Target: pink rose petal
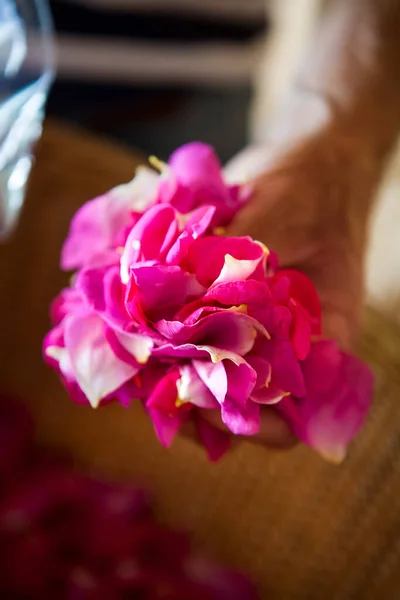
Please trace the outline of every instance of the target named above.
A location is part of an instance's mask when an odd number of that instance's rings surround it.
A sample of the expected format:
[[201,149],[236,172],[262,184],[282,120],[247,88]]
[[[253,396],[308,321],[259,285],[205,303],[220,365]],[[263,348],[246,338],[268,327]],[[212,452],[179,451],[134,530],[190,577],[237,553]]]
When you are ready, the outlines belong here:
[[105,325],[101,318],[94,314],[68,316],[65,327],[65,344],[77,382],[93,407],[97,407],[102,399],[117,389],[124,383],[136,374],[136,368],[118,359],[112,350],[105,336]]
[[304,398],[299,400],[288,398],[283,400],[279,406],[301,441],[314,448],[326,459],[336,463],[341,462],[345,456],[347,447],[363,425],[370,406],[373,386],[373,377],[370,369],[355,357],[342,353],[339,368],[330,388],[320,392],[316,391],[320,385],[313,386],[313,391]]
[[168,252],[178,233],[178,226],[175,209],[168,205],[156,205],[148,209],[145,213],[134,226],[128,236],[121,259],[121,279],[124,284],[128,284],[130,273],[130,267],[138,262],[159,259],[163,254]]
[[71,223],[69,234],[62,250],[61,264],[63,269],[69,270],[92,264],[94,259],[109,249],[113,248],[120,230],[125,228],[134,211],[143,211],[155,198],[158,185],[158,177],[151,169],[138,169],[138,175],[128,184],[118,186],[106,194],[95,199],[83,205],[75,215]]
[[230,435],[216,428],[201,417],[197,417],[195,421],[200,442],[202,443],[205,448],[208,457],[210,461],[215,462],[217,461],[230,449],[231,443]]
[[255,435],[259,432],[260,426],[260,409],[259,405],[250,401],[244,406],[238,406],[233,401],[226,399],[221,407],[221,414],[222,420],[229,429],[235,434],[248,436]]

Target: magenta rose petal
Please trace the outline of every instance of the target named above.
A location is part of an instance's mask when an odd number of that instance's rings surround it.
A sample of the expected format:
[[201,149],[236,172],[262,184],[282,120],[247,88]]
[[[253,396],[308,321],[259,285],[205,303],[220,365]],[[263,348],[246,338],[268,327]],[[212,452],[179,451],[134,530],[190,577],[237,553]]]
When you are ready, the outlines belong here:
[[311,346],[311,326],[310,321],[302,307],[297,307],[296,316],[294,320],[292,338],[293,346],[297,356],[300,360],[304,360],[309,354]]
[[104,277],[108,267],[103,267],[101,268],[85,268],[78,272],[76,279],[76,289],[93,309],[100,312],[104,312],[106,308],[106,304],[104,294]]
[[186,257],[192,243],[206,232],[210,225],[215,212],[215,207],[209,206],[202,206],[187,215],[179,217],[184,221],[183,230],[170,249],[166,257],[166,264],[180,264]]
[[[207,197],[215,195],[223,197],[226,193],[226,187],[223,180],[221,170],[221,164],[213,149],[209,146],[200,142],[191,142],[177,149],[171,156],[168,163],[175,176],[181,184],[190,189],[196,191],[203,191],[206,186]],[[205,205],[205,202],[200,203]]]
[[146,364],[151,355],[151,351],[153,347],[153,341],[151,338],[144,335],[115,330],[109,327],[105,327],[105,337],[110,346],[117,358],[133,366],[138,370],[142,365]]
[[221,166],[213,149],[206,145],[199,142],[194,142],[185,145],[174,152],[170,158],[168,169],[161,187],[161,195],[164,202],[168,202],[181,212],[186,213],[201,205],[211,204],[217,208],[214,219],[214,225],[224,225],[231,220],[241,205],[240,194],[235,186],[227,186],[223,180]]
[[165,447],[169,447],[180,428],[187,418],[187,413],[186,409],[181,407],[178,401],[178,393],[177,382],[180,376],[179,371],[175,369],[171,371],[158,382],[146,403],[146,409],[152,420],[157,437]]
[[273,384],[254,390],[251,394],[251,400],[259,404],[270,405],[276,404],[289,395],[288,392],[285,392],[277,386]]
[[55,327],[47,333],[43,341],[43,355],[45,360],[48,365],[59,371],[59,359],[58,355],[59,353],[58,349],[64,349],[64,325],[60,324]]
[[196,421],[196,425],[199,439],[205,448],[208,458],[213,462],[217,461],[230,449],[231,443],[231,439],[229,434],[219,430],[202,418],[197,416]]
[[256,337],[256,329],[259,325],[258,322],[244,314],[237,314],[227,311],[211,313],[192,325],[185,325],[177,321],[159,321],[155,326],[158,332],[176,345],[191,344],[211,346],[224,350],[228,350],[242,356],[248,353],[253,347]]
[[302,367],[308,393],[321,393],[330,390],[335,381],[338,376],[339,370],[342,360],[342,355],[336,342],[332,340],[322,340],[312,344],[310,352]]
[[171,370],[158,382],[147,401],[146,406],[150,408],[156,408],[163,411],[168,414],[175,412],[178,407],[177,405],[178,395],[177,382],[180,376],[179,370],[175,368]]
[[187,419],[186,415],[177,414],[173,415],[166,414],[166,413],[155,408],[148,407],[147,411],[152,421],[156,435],[162,445],[167,448],[170,447],[173,441],[183,424]]
[[154,358],[163,360],[182,359],[208,359],[211,354],[217,353],[217,350],[210,347],[205,348],[196,346],[195,344],[189,344],[175,345],[171,343],[165,343],[165,344],[158,346],[153,350],[152,355]]
[[93,314],[91,315],[78,315],[67,318],[65,330],[65,343],[77,382],[93,407],[97,407],[102,399],[118,388],[136,374],[136,368],[118,359],[112,350],[106,338],[105,331],[105,325],[101,318]]
[[194,301],[184,306],[182,310],[178,311],[175,315],[174,319],[177,321],[182,321],[183,324],[189,326],[194,325],[201,319],[215,312],[221,312],[227,309],[225,307],[205,305],[202,299],[197,300],[199,301]]
[[97,268],[90,268],[82,269],[78,274],[76,278],[75,287],[90,308],[94,311],[102,314],[103,318],[112,324],[118,327],[123,327],[129,322],[129,315],[124,305],[125,293],[125,287],[122,283],[120,278],[118,264]]
[[89,261],[112,246],[114,237],[122,226],[123,228],[130,213],[130,207],[125,205],[117,210],[115,215],[115,204],[108,194],[87,203],[77,212],[72,221],[69,235],[62,249],[61,265],[64,270],[71,270],[91,263]]
[[184,225],[183,229],[189,233],[194,240],[200,237],[207,232],[211,224],[214,215],[216,210],[215,206],[203,205],[193,211],[187,215],[184,216]]
[[180,376],[176,383],[177,389],[177,405],[191,404],[200,408],[209,409],[213,409],[218,408],[218,402],[208,387],[199,376],[196,370],[192,365],[186,364],[179,368],[179,374]]
[[207,292],[204,296],[204,301],[218,302],[224,305],[229,306],[247,305],[254,306],[264,306],[266,302],[271,299],[271,293],[266,282],[262,282],[251,279],[242,281],[234,281],[216,284],[211,288]]
[[193,365],[198,375],[216,399],[221,404],[225,399],[228,388],[228,383],[226,370],[222,361],[215,363],[205,360],[193,360]]
[[77,212],[72,220],[68,236],[62,250],[61,266],[65,271],[90,265],[97,256],[107,256],[107,251],[113,248],[120,230],[125,228],[130,221],[133,227],[134,221],[131,216],[134,211],[143,211],[155,199],[158,185],[158,176],[149,169],[141,168],[134,179],[130,183],[118,186],[106,194],[84,204]]
[[358,432],[363,424],[370,406],[373,387],[373,378],[371,370],[355,357],[342,353],[341,360],[337,375],[330,388],[322,392],[313,391],[300,400],[292,399],[284,399],[279,405],[299,439],[319,452],[323,457],[332,462],[339,463],[344,459],[348,445]]
[[147,210],[134,226],[128,236],[123,253],[121,257],[121,279],[124,284],[129,282],[130,267],[137,262],[159,259],[160,255],[167,253],[171,245],[175,240],[178,233],[178,226],[175,209],[168,205],[156,205]]
[[221,414],[222,420],[232,433],[239,435],[251,436],[257,434],[260,429],[260,406],[257,404],[250,401],[244,406],[238,406],[231,399],[226,399],[221,407]]
[[175,313],[183,302],[189,301],[198,296],[202,293],[204,288],[199,284],[193,275],[182,270],[179,266],[149,265],[144,263],[132,266],[130,272],[135,281],[136,287],[144,313],[151,315],[157,314],[161,314]]
[[268,386],[271,380],[272,370],[270,361],[265,358],[265,357],[251,353],[246,356],[246,361],[253,369],[256,374],[256,378],[255,389]]
[[57,325],[69,314],[80,310],[84,304],[82,294],[76,289],[71,287],[63,290],[60,293],[52,302],[50,308],[50,314],[53,325]]
[[[185,265],[185,268],[191,272],[195,273],[199,282],[206,286],[234,281],[233,275],[233,271],[236,270],[240,276],[240,280],[246,279],[256,271],[257,266],[261,264],[265,256],[263,247],[248,237],[227,238],[212,236],[207,236],[197,240],[191,245]],[[231,257],[226,260],[227,255]],[[209,260],[212,255],[212,261]]]
[[306,311],[309,316],[311,321],[315,326],[312,332],[316,335],[320,333],[321,307],[318,295],[316,290],[309,278],[304,274],[299,271],[292,269],[284,269],[275,275],[275,277],[285,277],[290,281],[289,290],[290,296],[294,299],[295,303],[301,306]]
[[224,366],[227,376],[228,385],[227,392],[227,397],[239,405],[245,405],[247,402],[255,386],[257,375],[253,368],[248,363],[244,362],[241,364],[237,365],[230,361],[224,361]]
[[297,397],[302,397],[306,394],[306,389],[303,375],[300,364],[297,358],[292,345],[290,341],[275,339],[273,342],[263,341],[259,344],[259,350],[255,352],[261,352],[261,355],[270,361],[272,371],[271,382],[277,387],[283,391],[292,394]]

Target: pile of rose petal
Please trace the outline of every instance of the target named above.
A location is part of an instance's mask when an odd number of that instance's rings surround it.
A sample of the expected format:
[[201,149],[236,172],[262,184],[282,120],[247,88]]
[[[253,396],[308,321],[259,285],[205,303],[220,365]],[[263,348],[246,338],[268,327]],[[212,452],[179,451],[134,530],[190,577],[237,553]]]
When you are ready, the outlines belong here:
[[211,460],[217,460],[229,447],[231,435],[209,425],[199,409],[219,411],[224,425],[234,434],[250,436],[258,433],[263,406],[273,406],[283,415],[299,439],[335,462],[343,458],[348,444],[360,428],[368,411],[372,393],[372,372],[355,357],[340,351],[334,342],[321,339],[321,313],[317,293],[308,278],[295,270],[279,270],[277,257],[262,244],[248,237],[224,237],[224,229],[252,194],[247,185],[226,185],[219,161],[210,147],[194,142],[175,151],[168,164],[158,163],[161,173],[143,166],[133,180],[85,204],[74,216],[62,253],[62,268],[76,271],[70,286],[59,294],[52,307],[53,328],[44,340],[44,352],[47,362],[57,370],[74,401],[90,403],[94,407],[116,400],[125,406],[138,401],[143,403],[161,442],[167,447],[186,420],[192,420]]
[[152,600],[256,600],[258,596],[252,585],[240,574],[217,566],[191,551],[188,536],[171,530],[156,522],[148,496],[138,489],[94,480],[77,473],[67,463],[49,455],[35,445],[32,438],[32,422],[22,406],[8,399],[0,398],[0,596],[8,600],[127,600],[131,599]]

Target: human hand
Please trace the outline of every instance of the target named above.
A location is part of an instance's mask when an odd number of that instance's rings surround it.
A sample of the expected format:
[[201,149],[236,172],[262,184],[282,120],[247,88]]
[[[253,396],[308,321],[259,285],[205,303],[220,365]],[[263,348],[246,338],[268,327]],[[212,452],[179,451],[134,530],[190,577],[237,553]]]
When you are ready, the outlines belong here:
[[[230,235],[249,235],[261,241],[278,254],[281,267],[298,269],[307,275],[317,288],[321,302],[323,317],[323,333],[325,337],[336,339],[341,347],[348,349],[353,343],[359,327],[363,293],[363,268],[369,207],[367,200],[372,191],[367,170],[356,160],[350,160],[351,149],[344,144],[332,143],[332,139],[324,138],[308,141],[289,153],[276,156],[264,148],[253,151],[250,162],[246,156],[236,161],[229,175],[257,168],[258,163],[268,162],[269,166],[253,180],[253,195],[247,207],[238,215],[229,232]],[[287,425],[273,407],[263,407],[260,433],[252,439],[259,443],[274,447],[287,448],[296,442]],[[217,427],[224,427],[219,418],[210,411],[203,415]]]

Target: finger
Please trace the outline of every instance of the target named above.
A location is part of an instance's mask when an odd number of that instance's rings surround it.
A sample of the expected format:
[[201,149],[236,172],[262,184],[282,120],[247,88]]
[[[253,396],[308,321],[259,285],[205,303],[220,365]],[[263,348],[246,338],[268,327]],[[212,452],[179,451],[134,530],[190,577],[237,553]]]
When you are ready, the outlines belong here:
[[[262,407],[261,412],[261,419],[260,430],[258,434],[253,436],[236,436],[240,439],[245,439],[254,443],[267,446],[271,448],[284,450],[294,447],[297,443],[297,439],[292,432],[287,424],[279,413],[274,409],[270,407]],[[230,433],[230,431],[222,421],[219,413],[215,411],[201,410],[201,416],[215,427],[223,431]]]

